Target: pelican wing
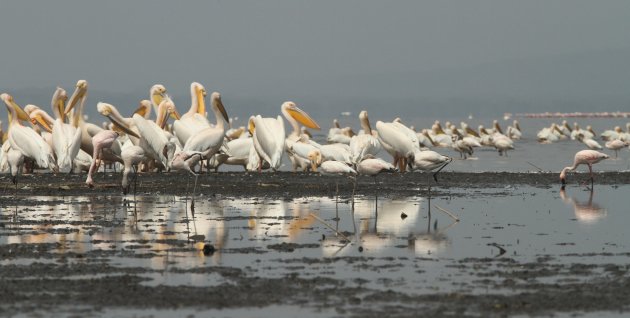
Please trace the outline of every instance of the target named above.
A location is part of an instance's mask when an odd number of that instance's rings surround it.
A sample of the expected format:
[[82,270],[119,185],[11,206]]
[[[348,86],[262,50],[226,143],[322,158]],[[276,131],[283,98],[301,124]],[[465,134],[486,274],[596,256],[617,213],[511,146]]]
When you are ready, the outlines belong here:
[[53,169],[55,165],[51,147],[46,142],[40,135],[30,128],[19,125],[14,125],[9,131],[9,140],[13,149],[21,151],[24,156],[34,159],[38,166],[42,168],[48,168]]
[[285,136],[284,125],[282,118],[279,115],[277,119],[271,118],[263,118],[259,115],[254,118],[255,129],[254,134],[254,144],[260,157],[269,162],[272,168],[277,169],[280,167],[282,155],[284,151]]
[[[376,124],[376,128],[378,132],[379,140],[382,144],[386,144],[390,146],[395,152],[401,155],[406,156],[413,153],[414,148],[414,144],[410,138],[395,125],[395,123],[386,123],[379,121]],[[414,134],[416,142],[418,137]]]
[[138,114],[134,114],[133,117],[134,122],[141,136],[140,144],[145,150],[148,156],[152,157],[152,158],[161,162],[166,168],[167,164],[167,159],[164,155],[164,149],[169,141],[163,131],[155,122],[147,120],[142,116]]

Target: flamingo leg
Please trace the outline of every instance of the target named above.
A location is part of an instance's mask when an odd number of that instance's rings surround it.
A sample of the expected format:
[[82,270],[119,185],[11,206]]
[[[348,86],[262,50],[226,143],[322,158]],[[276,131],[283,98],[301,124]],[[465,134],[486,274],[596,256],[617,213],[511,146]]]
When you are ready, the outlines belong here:
[[450,157],[449,160],[443,165],[433,174],[433,179],[434,177],[435,182],[438,182],[437,176],[440,171],[453,161],[452,157],[451,159]]

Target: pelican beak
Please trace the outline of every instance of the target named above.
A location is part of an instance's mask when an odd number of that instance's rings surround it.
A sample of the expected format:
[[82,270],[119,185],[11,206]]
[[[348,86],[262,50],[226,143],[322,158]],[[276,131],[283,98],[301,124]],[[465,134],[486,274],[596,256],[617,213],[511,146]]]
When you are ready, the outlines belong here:
[[476,137],[479,137],[479,134],[475,131],[469,127],[467,127],[466,131],[467,133]]
[[251,136],[253,136],[255,129],[255,125],[253,120],[250,120],[248,123],[248,130]]
[[305,112],[296,106],[288,109],[287,110],[292,117],[305,126],[312,129],[316,129],[319,130],[320,126]]
[[162,130],[166,126],[168,119],[169,115],[173,114],[170,112],[172,111],[167,110],[163,112],[165,113],[161,119],[160,123],[160,127]]
[[[223,116],[224,120],[229,123],[229,118],[222,102],[221,98],[218,98],[216,102],[217,107],[220,111]],[[204,115],[205,117],[205,112]]]
[[31,119],[32,124],[34,125],[38,124],[42,126],[45,130],[51,133],[52,133],[52,129],[48,124],[43,118],[41,115],[34,115]]
[[181,116],[177,110],[175,108],[171,113],[170,115],[172,119],[178,120],[182,117]]
[[59,98],[56,106],[61,117],[62,122],[65,122],[65,100],[68,98],[66,97],[64,98]]
[[144,105],[141,104],[133,113],[133,114],[137,114],[143,117],[145,117],[146,114],[148,110],[147,109]]
[[79,86],[77,86],[72,95],[69,101],[64,113],[67,114],[73,109],[79,100],[80,99],[84,97],[86,93],[86,89]]
[[198,86],[196,89],[197,104],[198,102],[197,109],[197,113],[205,117],[206,112],[205,101],[205,97],[207,94],[205,90],[206,89],[200,89]]
[[15,110],[17,114],[18,119],[21,120],[26,121],[30,121],[30,118],[28,114],[18,105],[11,99],[9,103]]
[[164,99],[163,93],[156,93],[151,96],[152,101],[155,105],[159,105]]
[[127,134],[128,135],[138,138],[141,138],[135,132],[130,129],[124,124],[115,119],[113,116],[109,115],[105,116],[110,120],[116,129]]

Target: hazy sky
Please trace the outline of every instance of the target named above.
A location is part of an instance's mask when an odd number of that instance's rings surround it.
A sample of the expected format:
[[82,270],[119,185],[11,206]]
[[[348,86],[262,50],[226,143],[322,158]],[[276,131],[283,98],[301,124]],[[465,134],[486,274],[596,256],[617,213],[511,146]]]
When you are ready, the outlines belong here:
[[[513,61],[532,61],[586,55],[588,61],[597,60],[600,52],[630,53],[630,1],[579,1],[575,0],[505,1],[299,1],[295,0],[279,1],[39,1],[2,1],[0,20],[0,38],[2,50],[0,54],[0,90],[11,91],[33,88],[46,89],[52,94],[55,86],[61,85],[70,90],[77,79],[88,79],[91,89],[113,93],[137,94],[139,99],[148,94],[148,88],[155,83],[162,83],[175,95],[185,99],[191,81],[200,81],[210,91],[217,90],[228,96],[247,98],[316,96],[353,98],[410,94],[415,97],[417,93],[409,82],[431,83],[426,74],[479,68],[484,65],[504,65]],[[494,73],[488,73],[472,86],[454,87],[454,95],[460,90],[492,91]],[[605,72],[596,76],[608,77]],[[560,73],[558,82],[564,82]],[[526,83],[537,81],[535,77]],[[484,86],[486,79],[490,88]]]

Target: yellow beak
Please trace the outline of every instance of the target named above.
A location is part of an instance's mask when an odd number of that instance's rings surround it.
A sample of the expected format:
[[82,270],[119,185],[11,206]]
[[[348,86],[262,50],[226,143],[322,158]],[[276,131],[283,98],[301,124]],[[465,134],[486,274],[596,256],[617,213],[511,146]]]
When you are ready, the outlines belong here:
[[305,112],[299,108],[298,107],[294,107],[287,110],[292,117],[305,126],[312,129],[320,129],[320,126]]

